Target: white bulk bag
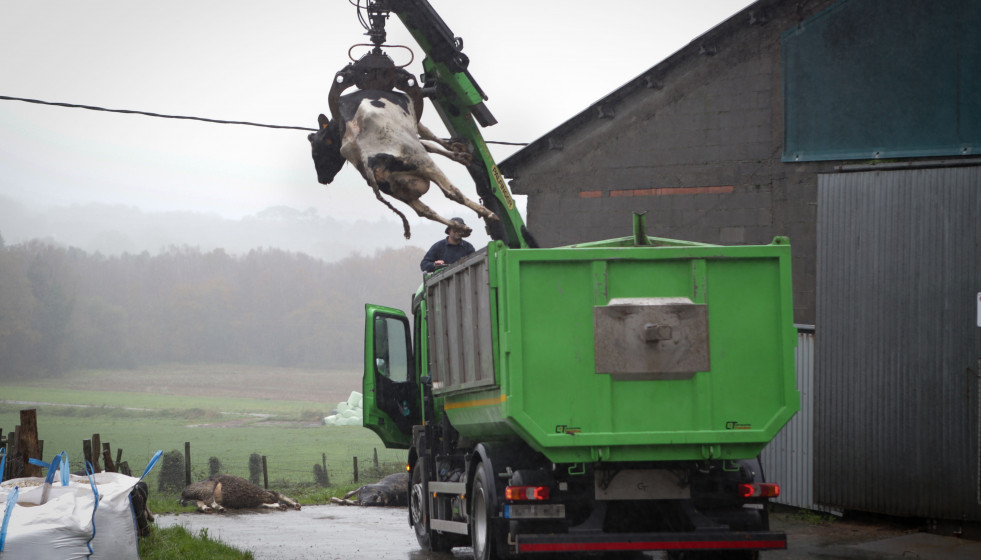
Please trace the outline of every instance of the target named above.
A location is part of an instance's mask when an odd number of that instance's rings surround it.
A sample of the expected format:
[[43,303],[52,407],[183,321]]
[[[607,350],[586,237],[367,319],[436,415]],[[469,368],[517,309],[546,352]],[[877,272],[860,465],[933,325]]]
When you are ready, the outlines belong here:
[[0,554],[0,560],[14,559],[89,558],[97,560],[138,560],[138,529],[130,494],[135,486],[155,465],[163,452],[158,450],[140,478],[109,472],[96,473],[90,477],[73,475],[67,476],[67,458],[64,453],[62,467],[54,474],[51,466],[47,480],[60,479],[60,483],[48,486],[45,504],[40,505],[46,479],[36,478],[13,479],[0,485],[0,499],[3,499],[4,490],[23,485],[12,514],[5,547]]
[[[0,485],[0,507],[5,512],[0,532],[0,559],[49,560],[55,558],[69,560],[89,558],[91,552],[89,544],[95,533],[94,517],[98,501],[92,486],[86,482],[85,486],[68,486],[52,485],[43,478],[34,477],[13,479]],[[46,483],[49,487],[45,503],[38,505]]]
[[352,408],[363,408],[363,403],[362,405],[363,396],[360,392],[352,391],[347,402],[348,406]]

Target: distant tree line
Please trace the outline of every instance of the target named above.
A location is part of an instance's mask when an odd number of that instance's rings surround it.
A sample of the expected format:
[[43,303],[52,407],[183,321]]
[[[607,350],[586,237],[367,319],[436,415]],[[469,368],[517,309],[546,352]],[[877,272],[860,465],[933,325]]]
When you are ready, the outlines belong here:
[[173,247],[152,256],[148,252],[109,257],[35,241],[5,247],[0,237],[0,378],[31,376],[55,376],[66,370],[92,368],[128,368],[165,363],[235,363],[291,367],[350,367],[361,363],[364,303],[369,302],[406,309],[422,278],[417,265],[424,251],[414,248],[380,251],[372,256],[354,256],[329,264],[302,254],[275,249],[257,249],[236,257],[221,250],[205,252],[189,247]]

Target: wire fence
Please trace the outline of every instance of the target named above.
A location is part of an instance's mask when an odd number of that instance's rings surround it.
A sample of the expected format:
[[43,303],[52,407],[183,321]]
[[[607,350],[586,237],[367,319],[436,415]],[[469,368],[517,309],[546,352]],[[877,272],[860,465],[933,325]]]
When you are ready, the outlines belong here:
[[[166,453],[165,457],[177,453],[179,486],[183,487],[190,473],[190,482],[199,481],[218,473],[239,476],[259,485],[274,488],[300,484],[331,486],[372,483],[390,474],[405,471],[405,458],[398,456],[405,453],[375,448],[348,450],[343,460],[335,452],[329,459],[326,452],[319,456],[268,456],[254,453],[249,456],[221,457],[201,457],[205,453],[195,454],[192,449],[190,464],[185,460],[185,454],[175,450]],[[142,458],[131,458],[123,465],[115,465],[116,469],[137,477],[141,476],[152,458],[152,454]],[[162,459],[145,477],[152,488],[157,488],[167,462]],[[6,479],[22,476],[20,459],[11,457],[7,464]],[[86,460],[69,460],[71,473],[85,474]],[[106,464],[92,465],[98,470],[106,469]],[[257,456],[260,461],[260,468],[254,465]]]
[[[166,487],[179,490],[186,484],[204,479],[213,474],[228,474],[238,476],[267,487],[278,487],[306,484],[323,486],[372,483],[387,475],[405,470],[405,451],[375,447],[363,439],[346,440],[342,437],[324,441],[324,447],[310,444],[310,438],[291,430],[259,438],[239,435],[221,439],[222,446],[216,446],[214,439],[194,444],[185,439],[183,454],[178,448],[167,451],[145,477],[153,488],[160,479],[162,471],[169,471]],[[138,451],[127,445],[125,456],[122,446],[114,448],[109,441],[103,441],[103,433],[94,433],[91,438],[82,439],[82,454],[76,455],[68,454],[70,471],[84,475],[88,463],[95,472],[106,470],[141,477],[159,448],[146,447]],[[43,458],[47,455],[43,441],[37,437],[36,409],[21,410],[21,424],[4,437],[0,433],[0,443],[6,468],[0,475],[2,480],[27,476],[44,476],[41,467],[29,464],[27,457]],[[74,446],[59,441],[56,449],[69,449]]]
[[[323,456],[300,459],[295,458],[262,456],[263,466],[257,475],[255,468],[251,466],[249,460],[229,462],[219,458],[220,463],[217,467],[211,459],[200,460],[192,457],[190,465],[191,481],[203,480],[214,473],[228,474],[242,477],[262,486],[277,487],[286,485],[310,483],[325,486],[332,486],[356,483],[364,484],[376,482],[380,479],[392,473],[405,472],[405,459],[394,460],[390,457],[380,459],[377,450],[367,450],[350,456],[346,461],[330,461]],[[157,477],[164,475],[161,465],[154,470]],[[186,466],[182,463],[182,476]]]

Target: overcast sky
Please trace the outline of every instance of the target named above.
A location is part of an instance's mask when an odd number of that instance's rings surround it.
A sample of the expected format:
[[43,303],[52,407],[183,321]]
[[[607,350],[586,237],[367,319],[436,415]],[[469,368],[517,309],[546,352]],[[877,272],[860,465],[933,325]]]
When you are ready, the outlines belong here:
[[[349,0],[156,0],[0,0],[0,95],[158,113],[315,128],[318,113],[327,112],[326,98],[332,76],[348,62],[348,48],[367,39]],[[133,206],[149,211],[183,210],[212,213],[231,218],[252,215],[270,206],[285,205],[343,219],[396,217],[376,199],[353,167],[347,165],[330,186],[318,185],[305,132],[213,124],[45,106],[0,100],[0,194],[29,204],[54,205],[95,202]],[[500,123],[482,131],[486,140],[530,143],[750,4],[748,0],[624,0],[617,2],[562,0],[430,0],[455,35],[463,37],[472,75],[488,96],[487,106]],[[472,226],[478,220],[470,211],[446,201],[435,185],[423,199],[443,215],[462,215]],[[408,69],[418,76],[423,55],[395,17],[387,25],[389,43],[410,45],[417,57]],[[437,156],[437,162],[469,197],[476,198],[470,178],[459,165]],[[440,136],[446,131],[429,105],[424,120]],[[516,149],[491,146],[498,162]],[[398,64],[404,62],[404,50],[389,51]],[[401,226],[393,228],[393,242],[401,238]],[[411,209],[395,202],[414,221]]]

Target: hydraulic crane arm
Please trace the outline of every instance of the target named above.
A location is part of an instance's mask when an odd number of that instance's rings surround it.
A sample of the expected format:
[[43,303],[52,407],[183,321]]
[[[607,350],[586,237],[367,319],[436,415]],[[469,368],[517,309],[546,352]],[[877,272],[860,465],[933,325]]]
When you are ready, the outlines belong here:
[[423,94],[431,100],[452,137],[464,140],[473,150],[473,161],[468,169],[482,203],[500,218],[499,222],[486,220],[488,233],[492,239],[501,241],[511,248],[537,248],[537,244],[527,230],[508,188],[477,126],[491,126],[497,122],[484,103],[487,97],[468,71],[469,58],[462,52],[463,40],[455,36],[427,0],[370,0],[367,9],[371,23],[369,34],[377,46],[384,42],[384,21],[388,12],[396,13],[426,56],[422,63],[424,71],[421,80]]

